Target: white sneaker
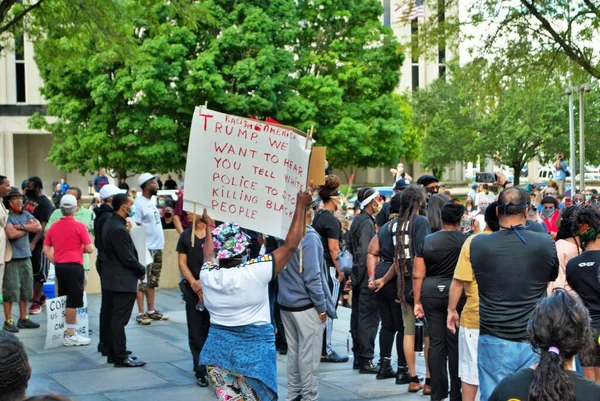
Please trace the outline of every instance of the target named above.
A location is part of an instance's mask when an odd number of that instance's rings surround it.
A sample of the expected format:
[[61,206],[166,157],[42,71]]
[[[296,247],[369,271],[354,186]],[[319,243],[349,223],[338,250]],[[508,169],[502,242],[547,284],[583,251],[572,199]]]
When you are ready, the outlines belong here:
[[91,343],[91,339],[80,336],[76,331],[72,336],[68,336],[66,332],[65,332],[63,341],[63,345],[66,346],[85,346],[90,344]]

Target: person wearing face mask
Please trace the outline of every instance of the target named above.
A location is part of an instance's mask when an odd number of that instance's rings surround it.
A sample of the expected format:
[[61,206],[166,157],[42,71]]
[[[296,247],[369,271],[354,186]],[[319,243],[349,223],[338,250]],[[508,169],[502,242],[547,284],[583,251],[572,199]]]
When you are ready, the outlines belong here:
[[554,198],[549,196],[545,196],[542,201],[542,211],[540,212],[540,216],[542,223],[546,228],[547,231],[554,240],[558,231],[558,224],[557,224],[560,213],[558,207],[558,201]]
[[[341,181],[339,177],[335,175],[328,175],[325,180],[325,184],[317,189],[319,197],[322,201],[322,208],[317,211],[313,220],[312,226],[320,236],[323,246],[323,252],[327,270],[326,274],[330,290],[337,309],[339,299],[341,292],[341,287],[345,277],[339,265],[338,258],[340,251],[340,243],[342,240],[342,230],[340,221],[334,216],[341,202],[339,188]],[[321,357],[321,362],[346,362],[349,358],[340,356],[332,349],[331,338],[333,327],[333,319],[328,317],[324,335],[323,347]]]
[[23,208],[34,216],[40,223],[43,229],[35,233],[29,233],[30,246],[32,254],[31,260],[34,276],[34,299],[30,308],[29,313],[33,315],[41,313],[42,309],[46,302],[46,298],[43,294],[43,285],[47,278],[50,264],[42,252],[44,236],[49,218],[54,209],[51,202],[43,193],[43,185],[42,180],[38,177],[32,177],[27,180],[25,194],[26,198]]
[[175,226],[173,218],[173,209],[172,202],[168,201],[170,202],[166,202],[163,211],[161,218],[161,222],[163,230],[168,229],[175,229]]
[[375,216],[381,209],[381,203],[379,199],[379,192],[368,186],[359,190],[357,200],[360,204],[361,212],[353,221],[350,230],[350,240],[353,257],[352,280],[353,289],[352,302],[351,329],[353,340],[353,349],[355,357],[355,363],[358,361],[359,372],[377,374],[378,370],[373,362],[374,352],[374,343],[380,319],[376,294],[368,285],[374,281],[375,272],[374,268],[367,269],[367,259],[369,244],[375,235]]
[[423,186],[426,192],[426,202],[428,202],[431,196],[439,192],[439,179],[432,175],[423,175],[417,180],[417,184]]
[[585,205],[590,205],[592,200],[593,194],[594,193],[590,190],[586,190],[584,193],[585,201]]
[[580,193],[578,193],[574,195],[573,200],[573,205],[577,207],[580,207],[584,205],[585,203],[585,198],[584,194]]
[[146,272],[146,267],[139,263],[138,255],[128,230],[126,218],[134,216],[134,207],[133,200],[126,194],[115,194],[112,200],[112,205],[114,212],[105,222],[102,231],[102,241],[104,249],[104,255],[101,284],[104,291],[110,291],[112,301],[110,309],[103,312],[110,323],[109,334],[105,338],[104,346],[107,354],[109,363],[114,363],[114,367],[142,367],[145,363],[131,356],[127,350],[126,345],[125,327],[129,321],[136,299],[138,280],[143,279]]
[[[9,332],[16,333],[21,329],[40,328],[39,324],[31,321],[27,315],[27,301],[31,299],[33,279],[31,257],[32,253],[29,244],[28,233],[37,233],[42,229],[38,220],[28,212],[23,209],[23,196],[18,189],[12,187],[3,199],[3,207],[9,210],[5,228],[6,236],[10,243],[12,251],[12,258],[6,264],[3,279],[2,291],[5,316],[4,330]],[[13,302],[19,302],[19,319],[16,325],[13,320],[11,311]]]
[[404,179],[408,181],[412,181],[412,177],[405,172],[404,169],[404,164],[400,162],[396,166],[395,170],[394,168],[390,169],[390,172],[393,174],[394,178],[394,182],[396,182],[401,179]]
[[[135,213],[132,217],[136,224],[145,228],[146,232],[146,245],[152,258],[152,263],[148,265],[147,276],[147,282],[140,283],[137,299],[137,303],[139,312],[136,320],[139,324],[146,325],[152,320],[158,321],[163,320],[168,320],[168,316],[155,309],[155,290],[159,285],[159,281],[162,268],[162,251],[165,243],[163,230],[161,222],[161,217],[155,203],[152,202],[152,197],[156,195],[159,189],[158,182],[158,175],[153,175],[149,173],[143,173],[138,179],[138,184],[142,190],[142,195],[135,200]],[[144,297],[146,297],[148,311],[144,313]]]

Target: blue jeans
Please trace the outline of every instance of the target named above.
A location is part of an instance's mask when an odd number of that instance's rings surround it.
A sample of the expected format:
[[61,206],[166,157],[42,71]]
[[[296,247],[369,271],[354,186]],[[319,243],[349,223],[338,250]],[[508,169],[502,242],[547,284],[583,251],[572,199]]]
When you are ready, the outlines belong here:
[[487,401],[495,388],[501,380],[510,374],[522,369],[530,367],[537,363],[540,356],[533,351],[530,344],[526,342],[515,342],[502,339],[489,335],[480,335],[478,345],[478,367],[479,379],[480,401]]

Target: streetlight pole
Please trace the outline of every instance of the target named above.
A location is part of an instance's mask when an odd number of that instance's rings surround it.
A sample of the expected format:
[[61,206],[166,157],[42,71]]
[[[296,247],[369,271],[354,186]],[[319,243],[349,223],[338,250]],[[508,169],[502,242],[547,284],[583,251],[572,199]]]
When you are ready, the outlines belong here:
[[586,84],[585,85],[581,85],[577,88],[579,92],[579,104],[580,130],[579,134],[580,146],[579,153],[580,151],[580,190],[583,191],[585,190],[585,145],[584,138],[585,140],[584,121],[584,92],[592,91],[590,85]]
[[572,85],[568,88],[569,100],[569,123],[570,145],[570,156],[571,188],[571,197],[575,196],[576,190],[576,165],[575,142],[575,129],[574,106],[574,98],[573,89]]

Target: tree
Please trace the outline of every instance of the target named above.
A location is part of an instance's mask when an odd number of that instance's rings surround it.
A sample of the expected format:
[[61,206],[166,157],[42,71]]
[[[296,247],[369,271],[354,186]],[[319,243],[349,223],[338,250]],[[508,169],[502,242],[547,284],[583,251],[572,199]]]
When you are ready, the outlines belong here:
[[[594,0],[563,1],[535,0],[504,1],[498,0],[473,0],[465,11],[463,3],[456,0],[425,0],[428,19],[420,24],[419,46],[425,55],[437,56],[438,45],[442,43],[456,50],[460,44],[472,39],[477,44],[475,51],[480,56],[485,55],[504,59],[506,54],[534,46],[534,51],[545,55],[544,61],[565,56],[590,76],[600,79],[600,53],[595,43],[600,34],[600,5]],[[401,17],[401,21],[406,22],[408,18],[408,11]],[[525,58],[528,54],[522,53]]]
[[328,161],[336,168],[353,167],[370,167],[396,164],[407,150],[402,144],[403,135],[401,98],[393,93],[399,82],[399,70],[403,60],[403,55],[391,29],[384,27],[380,20],[383,10],[379,0],[346,0],[338,2],[327,0],[298,0],[300,31],[294,50],[298,58],[294,90],[299,94],[288,99],[279,119],[304,130],[314,125],[317,144],[327,146]]
[[415,122],[425,133],[423,159],[441,160],[444,165],[450,162],[473,160],[478,155],[491,158],[499,164],[504,164],[513,168],[515,184],[519,184],[521,170],[528,161],[536,157],[546,160],[553,157],[556,152],[568,149],[568,111],[567,102],[562,92],[564,76],[551,71],[522,67],[514,75],[505,72],[512,67],[509,63],[489,62],[480,58],[462,68],[454,69],[449,82],[438,81],[415,98]]
[[[48,114],[57,118],[54,122],[36,115],[31,121],[32,127],[45,127],[55,135],[49,159],[65,170],[93,171],[102,166],[110,166],[122,176],[127,172],[157,171],[163,172],[181,169],[185,163],[185,156],[194,106],[206,100],[213,109],[241,115],[269,116],[277,113],[278,105],[292,92],[288,89],[294,56],[284,49],[295,39],[294,4],[292,0],[280,0],[257,5],[246,2],[233,3],[226,1],[206,3],[208,10],[217,20],[215,24],[202,20],[191,26],[186,25],[175,7],[159,2],[151,9],[155,23],[135,19],[122,21],[136,42],[125,57],[116,51],[96,52],[94,38],[83,32],[75,38],[64,38],[59,31],[35,44],[37,59],[44,82],[42,92],[48,100]],[[63,59],[56,57],[57,52],[71,55]]]
[[57,117],[56,122],[37,116],[31,120],[33,127],[45,127],[56,136],[49,159],[65,170],[93,171],[101,166],[109,166],[121,172],[165,171],[183,169],[193,107],[207,100],[211,109],[241,116],[272,117],[283,123],[307,130],[313,125],[318,144],[328,146],[328,158],[333,167],[374,166],[395,163],[403,154],[401,100],[394,92],[399,80],[399,69],[403,58],[392,32],[378,21],[383,9],[377,0],[344,2],[344,8],[325,0],[296,2],[292,0],[236,1],[212,0],[199,3],[189,0],[189,8],[204,7],[204,13],[212,18],[199,18],[187,24],[177,7],[157,1],[141,18],[135,16],[136,4],[124,3],[124,17],[119,29],[128,32],[130,44],[125,52],[104,46],[105,51],[99,54],[98,49],[101,40],[83,31],[70,36],[57,29],[35,44],[38,60],[45,83],[42,92],[48,100],[48,114]]

